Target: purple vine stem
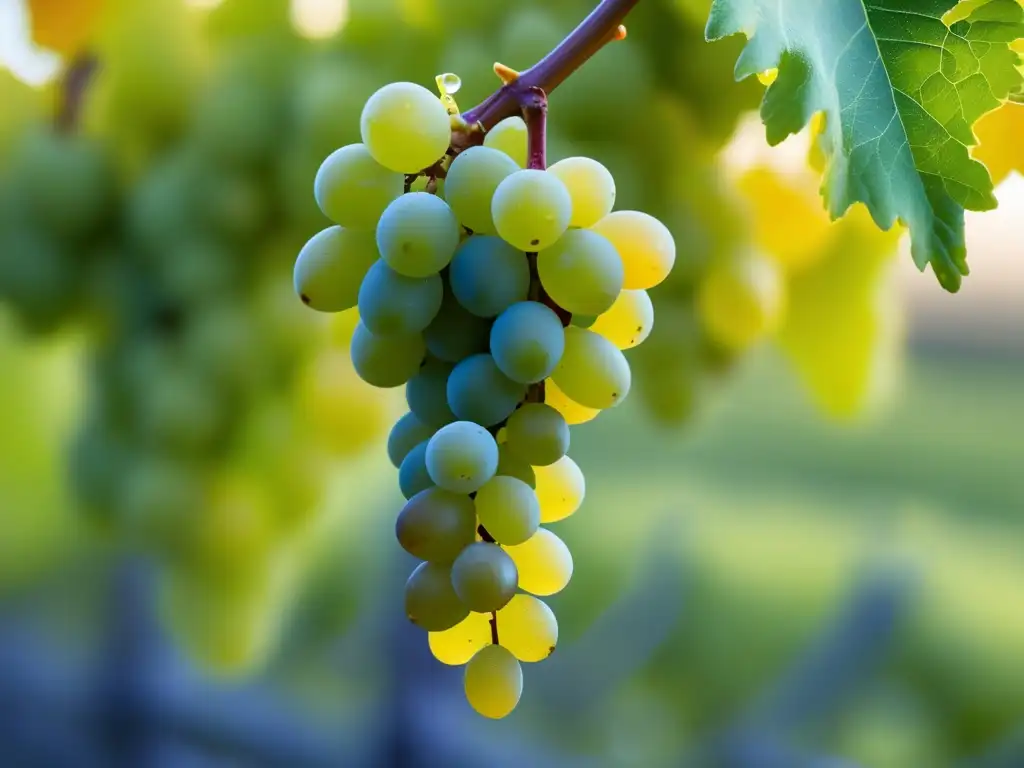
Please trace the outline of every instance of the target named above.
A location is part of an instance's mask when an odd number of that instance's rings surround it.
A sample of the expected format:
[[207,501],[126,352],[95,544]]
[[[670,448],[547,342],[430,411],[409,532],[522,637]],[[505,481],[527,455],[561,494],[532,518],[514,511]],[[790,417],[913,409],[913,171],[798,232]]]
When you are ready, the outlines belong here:
[[71,61],[64,73],[58,95],[59,99],[53,125],[59,133],[72,133],[77,127],[87,87],[99,66],[99,61],[94,55],[85,54],[77,57]]

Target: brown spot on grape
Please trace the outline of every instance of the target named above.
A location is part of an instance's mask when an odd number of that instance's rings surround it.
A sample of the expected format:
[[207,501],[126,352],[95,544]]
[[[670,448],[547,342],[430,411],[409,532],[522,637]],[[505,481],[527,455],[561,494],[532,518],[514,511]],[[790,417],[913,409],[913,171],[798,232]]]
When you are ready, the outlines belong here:
[[534,239],[530,241],[530,244],[534,246],[539,245],[540,240],[538,239]]
[[310,298],[305,293],[301,293],[303,294],[300,294],[300,298],[303,303],[307,305],[309,305],[311,302]]

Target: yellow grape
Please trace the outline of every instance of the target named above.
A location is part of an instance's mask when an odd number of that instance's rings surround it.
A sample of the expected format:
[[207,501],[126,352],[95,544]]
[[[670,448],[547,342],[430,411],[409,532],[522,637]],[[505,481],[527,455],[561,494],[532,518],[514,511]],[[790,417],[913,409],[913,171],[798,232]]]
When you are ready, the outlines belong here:
[[492,644],[481,649],[468,663],[465,670],[464,685],[467,699],[470,704],[479,714],[492,719],[500,719],[512,712],[518,703],[522,693],[523,684],[522,671],[518,661],[509,650],[499,645]]
[[451,628],[440,632],[428,632],[429,649],[437,660],[447,665],[458,666],[465,664],[482,648],[491,643],[492,637],[489,614],[471,612],[465,619]]
[[979,143],[972,153],[973,157],[987,165],[994,184],[1000,184],[1014,169],[1024,175],[1024,104],[1008,102],[996,110],[984,116],[974,125],[973,129]]
[[519,579],[519,588],[534,595],[545,596],[556,594],[566,587],[571,578],[573,570],[573,560],[568,548],[560,538],[545,528],[539,528],[536,534],[523,544],[505,548],[518,569]]
[[530,595],[516,594],[509,603],[497,613],[497,622],[500,644],[507,649],[521,662],[538,662],[548,657],[555,649],[558,636],[558,623],[553,611],[542,601]]
[[773,332],[780,322],[784,308],[784,285],[777,264],[762,257],[752,254],[714,265],[707,274],[698,291],[698,307],[703,324],[713,340],[733,350],[745,349]]
[[565,346],[562,357],[551,376],[565,394],[581,404],[591,408],[604,409],[617,405],[628,395],[631,385],[631,374],[629,365],[621,351],[606,338],[592,331],[574,326],[564,328]]
[[591,228],[605,237],[614,245],[622,260],[625,274],[624,289],[650,289],[665,280],[675,263],[676,249],[672,235],[662,223],[648,214],[635,211],[617,211],[606,215]]
[[567,455],[550,465],[534,467],[536,482],[535,492],[540,505],[540,519],[542,523],[553,523],[564,519],[575,513],[581,506],[585,496],[585,480],[582,472],[576,463]]
[[652,301],[645,290],[622,290],[610,309],[598,316],[589,329],[611,341],[615,346],[622,350],[630,349],[645,341],[651,332],[654,322],[654,309]]
[[591,421],[600,413],[600,409],[592,409],[575,402],[566,395],[551,378],[544,381],[545,391],[545,397],[544,402],[559,412],[570,426],[581,424]]
[[569,226],[584,228],[591,227],[613,210],[616,194],[615,181],[606,167],[597,161],[586,157],[568,157],[549,166],[548,171],[561,179],[565,184],[570,194],[573,208]]
[[527,128],[523,119],[517,115],[501,121],[484,136],[484,145],[501,151],[513,159],[520,168],[525,168],[527,164],[528,145]]

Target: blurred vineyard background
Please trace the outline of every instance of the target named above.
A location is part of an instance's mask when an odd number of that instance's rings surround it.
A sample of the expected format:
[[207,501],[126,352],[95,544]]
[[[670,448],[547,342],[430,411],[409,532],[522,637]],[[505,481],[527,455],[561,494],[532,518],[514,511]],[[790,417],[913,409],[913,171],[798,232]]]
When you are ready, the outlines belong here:
[[[769,150],[755,112],[764,86],[731,78],[740,42],[703,43],[707,0],[645,0],[628,20],[628,40],[608,47],[551,98],[551,156],[592,155],[614,172],[621,206],[647,210],[670,225],[680,250],[675,277],[655,292],[656,332],[631,358],[638,381],[633,398],[573,433],[573,455],[589,481],[584,509],[557,527],[576,559],[572,585],[551,601],[561,620],[560,649],[546,665],[526,665],[527,693],[515,715],[499,723],[481,722],[458,695],[459,670],[436,664],[402,617],[400,584],[409,566],[390,535],[400,499],[383,444],[403,397],[361,385],[346,360],[352,317],[325,319],[303,308],[291,291],[291,268],[301,242],[326,225],[312,198],[312,177],[328,152],[358,139],[358,109],[380,84],[456,72],[464,82],[457,101],[466,109],[494,89],[493,61],[524,69],[548,51],[591,9],[587,2],[448,0],[82,0],[35,3],[35,38],[64,49],[65,57],[32,43],[28,10],[17,0],[0,0],[0,184],[0,706],[2,765],[546,765],[926,768],[1024,765],[1024,565],[1019,544],[1024,533],[1024,175],[1024,105],[1006,105],[977,128],[1001,208],[967,218],[972,274],[956,297],[916,270],[898,233],[878,233],[859,209],[832,225],[821,210],[813,138],[803,135]],[[110,692],[99,681],[159,679],[158,717],[114,720],[113,735],[73,717]],[[110,208],[84,224],[73,206],[104,195],[86,182],[91,146],[109,160]],[[749,294],[716,291],[741,264]],[[46,158],[47,147],[68,139],[85,151]],[[32,209],[33,194],[57,203]]]

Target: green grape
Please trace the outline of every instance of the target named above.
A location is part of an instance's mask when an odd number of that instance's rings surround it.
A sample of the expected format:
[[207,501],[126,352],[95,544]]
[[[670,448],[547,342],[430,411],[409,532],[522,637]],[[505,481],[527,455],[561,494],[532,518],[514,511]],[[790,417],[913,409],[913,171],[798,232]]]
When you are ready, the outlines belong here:
[[455,421],[455,417],[448,405],[446,391],[448,378],[453,368],[452,364],[432,359],[428,359],[417,374],[406,384],[406,398],[410,409],[422,423],[435,429]]
[[523,543],[535,533],[540,523],[540,511],[539,504],[533,489],[523,481],[509,476],[495,476],[478,490],[474,501],[478,519],[494,540],[503,545],[513,545]]
[[466,664],[481,649],[491,643],[492,638],[490,618],[487,614],[469,612],[465,619],[449,629],[439,632],[430,632],[428,636],[429,647],[435,658],[446,665],[459,666]]
[[507,547],[505,551],[515,564],[519,577],[519,587],[526,592],[540,596],[548,596],[560,592],[570,581],[573,569],[573,562],[569,550],[560,538],[545,528],[539,528],[534,536],[521,545]]
[[526,403],[515,412],[509,419],[506,426],[506,445],[513,454],[533,466],[547,466],[553,464],[563,457],[568,450],[570,439],[568,425],[561,414],[549,405],[542,403]]
[[448,401],[453,412],[458,418],[488,427],[498,424],[509,417],[526,395],[526,385],[515,382],[503,374],[490,354],[476,354],[458,363],[448,379],[447,392]]
[[553,380],[549,378],[545,382],[545,392],[544,401],[560,413],[570,426],[581,424],[591,421],[599,415],[601,409],[592,409],[575,402],[562,391]]
[[405,608],[407,616],[411,622],[430,632],[438,632],[450,629],[465,619],[471,612],[461,603],[452,586],[450,566],[426,562],[420,564],[411,574],[405,586]]
[[447,362],[456,363],[474,354],[488,351],[490,327],[486,320],[470,313],[460,304],[447,285],[445,295],[438,314],[424,332],[424,336],[428,350],[434,357]]
[[501,121],[485,134],[484,141],[484,146],[496,149],[506,154],[521,168],[525,168],[527,164],[528,146],[528,131],[524,120],[518,116],[513,116]]
[[376,335],[418,334],[426,328],[438,313],[443,299],[443,284],[440,276],[436,274],[421,278],[412,278],[395,272],[382,260],[378,260],[368,270],[359,289],[357,305],[362,323]]
[[414,278],[426,278],[436,274],[450,262],[459,244],[460,232],[458,221],[446,202],[437,196],[424,192],[412,192],[396,198],[383,213],[376,229],[376,242],[382,258],[391,269],[403,275]]
[[361,137],[369,151],[380,164],[391,170],[407,174],[416,173],[429,167],[442,158],[448,149],[451,138],[451,122],[446,110],[437,96],[418,84],[406,82],[397,82],[384,86],[374,93],[364,106],[360,120]]
[[307,306],[322,312],[339,312],[356,306],[361,284],[367,273],[377,260],[377,249],[375,239],[371,233],[332,226],[313,236],[302,248],[295,264],[294,275],[295,291]]
[[66,319],[70,310],[74,309],[81,287],[78,270],[70,252],[43,231],[35,228],[14,226],[6,231],[0,228],[0,299],[11,303],[16,310],[21,321],[32,331],[41,332],[53,329]]
[[539,302],[527,301],[514,304],[500,314],[490,329],[490,347],[495,365],[510,379],[521,384],[537,383],[549,376],[561,358],[564,350],[565,338],[561,321],[554,311]]
[[624,269],[624,288],[632,290],[649,289],[661,283],[669,275],[675,262],[676,252],[674,240],[668,229],[654,217],[637,211],[617,211],[607,215],[593,226],[592,230],[602,235],[610,241],[620,256]]
[[532,466],[518,457],[508,449],[507,444],[501,443],[499,447],[499,460],[496,475],[514,477],[525,483],[532,488],[536,488],[536,476]]
[[612,306],[623,287],[624,274],[622,262],[617,251],[607,239],[591,230],[575,229],[567,232],[552,246],[538,255],[538,271],[543,287],[555,303],[573,314],[598,315],[606,311]]
[[612,211],[616,196],[615,182],[611,174],[601,163],[586,157],[567,157],[548,167],[549,172],[564,182],[572,200],[572,215],[569,226],[585,228],[592,226]]
[[590,330],[606,338],[621,350],[631,349],[645,341],[652,331],[654,323],[654,309],[653,304],[647,292],[643,290],[627,290],[622,291],[611,307],[603,313],[589,326]]
[[366,382],[379,388],[392,388],[404,384],[417,373],[426,353],[425,342],[420,334],[396,336],[373,335],[361,321],[357,326],[351,342],[351,357],[357,374]]
[[591,315],[573,314],[570,321],[571,324],[577,327],[584,328],[591,328],[597,319],[597,315]]
[[492,202],[492,216],[499,235],[503,240],[523,251],[541,251],[553,245],[567,231],[572,211],[572,202],[564,183],[558,178],[540,170],[527,169],[518,171],[504,179],[496,189]]
[[498,237],[488,236],[472,236],[460,245],[452,261],[449,276],[452,291],[460,305],[474,315],[485,318],[494,317],[516,302],[526,300],[529,288],[530,276],[529,264],[524,253],[513,248]]
[[395,200],[402,196],[404,189],[404,176],[400,173],[386,169],[374,160],[364,144],[350,144],[334,151],[322,164],[317,172],[314,183],[314,197],[321,211],[330,219],[343,227],[364,230],[374,230],[386,208]]
[[452,493],[436,487],[423,490],[408,500],[399,515],[396,524],[396,535],[401,546],[410,554],[425,561],[443,564],[451,563],[474,542],[476,534],[476,518],[473,502],[468,496]]
[[458,421],[441,427],[429,441],[426,454],[426,464],[431,479],[440,487],[453,492],[469,494],[476,491],[495,475],[498,462],[498,448],[492,435],[478,424],[466,421]]
[[522,671],[519,663],[510,651],[499,645],[492,644],[484,647],[475,654],[465,667],[464,688],[467,700],[476,712],[484,716],[493,719],[500,719],[511,713],[517,705],[522,693],[523,684]]
[[500,645],[507,649],[521,662],[539,662],[548,657],[556,648],[558,637],[558,624],[554,613],[544,602],[533,596],[524,594],[516,594],[509,603],[497,613]]
[[387,445],[387,453],[392,464],[396,469],[400,468],[407,455],[419,444],[428,440],[433,434],[435,430],[422,422],[411,412],[402,416],[394,425],[389,434]]
[[453,587],[460,600],[471,610],[482,613],[494,612],[506,605],[515,593],[518,579],[516,565],[506,551],[494,544],[486,542],[474,542],[463,549],[452,565],[451,571]]
[[403,496],[408,500],[425,490],[434,487],[434,483],[430,476],[426,466],[426,454],[429,437],[412,448],[403,459],[399,468],[399,487]]
[[585,479],[579,467],[567,454],[551,465],[534,467],[536,479],[536,490],[541,512],[541,522],[546,524],[560,521],[574,514],[581,507],[586,491]]
[[445,195],[459,222],[465,227],[478,234],[495,234],[496,230],[491,212],[491,203],[496,189],[504,179],[520,169],[515,162],[501,151],[484,146],[474,146],[464,151],[455,158],[448,171],[446,178]]
[[565,351],[559,364],[553,373],[552,378],[563,392],[574,401],[589,408],[604,409],[618,404],[628,395],[631,384],[631,374],[629,365],[621,351],[605,338],[589,330],[570,326],[565,329]]

